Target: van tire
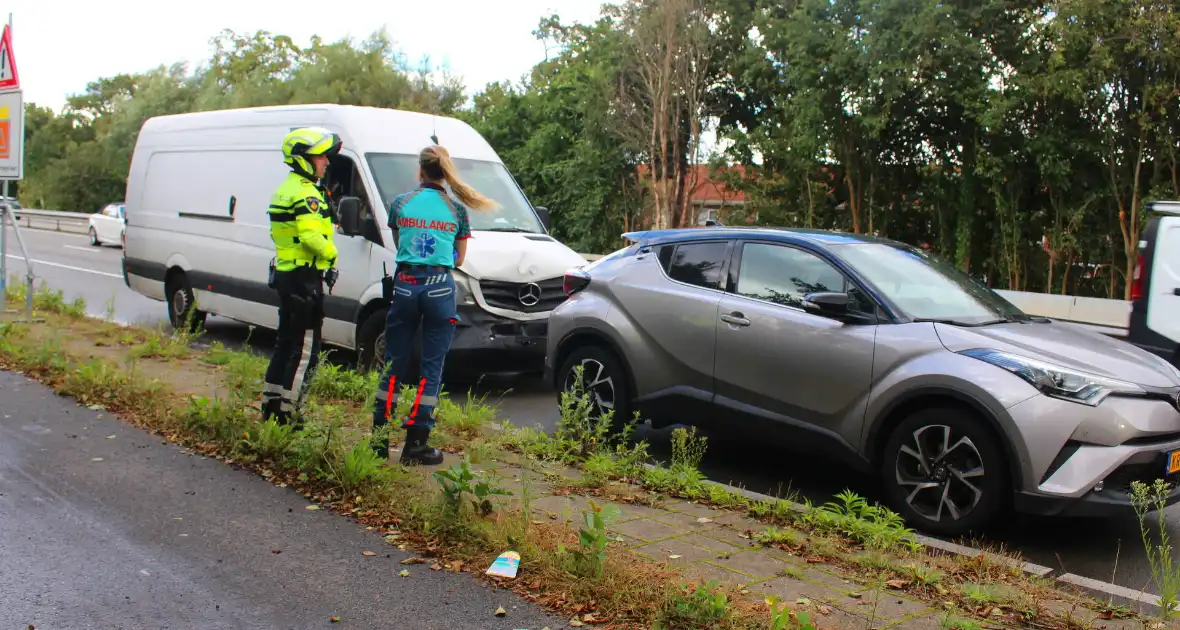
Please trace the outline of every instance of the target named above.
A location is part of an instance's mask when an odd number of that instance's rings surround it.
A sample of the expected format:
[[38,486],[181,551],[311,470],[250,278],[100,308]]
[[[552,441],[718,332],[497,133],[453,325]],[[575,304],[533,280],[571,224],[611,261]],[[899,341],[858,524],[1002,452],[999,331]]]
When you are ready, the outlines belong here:
[[[357,368],[359,372],[365,373],[383,368],[384,354],[384,338],[387,314],[387,309],[383,308],[370,314],[363,322],[358,333]],[[402,382],[417,383],[420,379],[420,362],[421,338],[419,334],[416,338],[406,374],[402,378]]]
[[[173,329],[177,331],[196,332],[204,327],[207,313],[193,308],[196,303],[195,296],[186,274],[182,271],[177,271],[169,275],[165,283],[165,293],[169,316],[169,321]],[[188,313],[188,309],[193,309],[190,320]]]

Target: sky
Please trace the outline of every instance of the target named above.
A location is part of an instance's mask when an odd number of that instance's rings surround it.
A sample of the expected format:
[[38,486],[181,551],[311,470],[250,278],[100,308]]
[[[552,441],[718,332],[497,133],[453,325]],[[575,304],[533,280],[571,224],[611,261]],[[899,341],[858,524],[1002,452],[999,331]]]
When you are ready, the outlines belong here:
[[60,110],[67,96],[84,91],[88,82],[101,77],[137,72],[181,61],[190,62],[190,68],[211,56],[210,39],[226,27],[242,34],[262,29],[292,37],[299,44],[307,44],[314,33],[331,42],[347,36],[359,41],[384,26],[397,47],[414,66],[423,55],[462,78],[470,95],[494,80],[518,80],[545,57],[545,46],[531,34],[542,17],[556,12],[564,22],[593,22],[598,16],[602,0],[339,0],[312,2],[305,0],[204,0],[200,2],[181,2],[130,0],[12,0],[0,6],[0,22],[6,10],[13,15],[13,48],[25,101]]

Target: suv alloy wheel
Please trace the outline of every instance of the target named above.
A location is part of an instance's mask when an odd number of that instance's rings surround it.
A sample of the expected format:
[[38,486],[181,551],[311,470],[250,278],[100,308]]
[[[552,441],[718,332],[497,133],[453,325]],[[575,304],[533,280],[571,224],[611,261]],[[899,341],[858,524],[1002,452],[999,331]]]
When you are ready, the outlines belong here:
[[952,407],[920,409],[902,421],[890,435],[881,460],[882,482],[891,507],[917,528],[931,533],[953,535],[970,533],[991,521],[1006,507],[1011,495],[1006,457],[993,433],[981,420],[963,410]]
[[591,417],[597,419],[609,412],[613,412],[612,427],[616,430],[621,430],[631,419],[631,411],[632,407],[627,379],[619,361],[612,352],[597,346],[589,345],[576,348],[567,356],[560,369],[559,376],[563,392],[573,394],[575,388],[578,367],[582,367],[582,394],[591,396]]

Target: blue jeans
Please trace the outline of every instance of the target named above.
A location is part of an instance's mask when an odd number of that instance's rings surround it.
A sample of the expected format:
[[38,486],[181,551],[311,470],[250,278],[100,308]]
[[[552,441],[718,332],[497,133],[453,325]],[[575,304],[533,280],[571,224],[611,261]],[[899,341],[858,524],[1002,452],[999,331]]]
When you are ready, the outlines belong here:
[[[434,426],[434,409],[437,405],[445,357],[450,348],[457,322],[455,284],[449,269],[441,267],[399,267],[395,279],[393,296],[387,317],[385,337],[385,370],[379,383],[373,411],[375,428],[386,425],[396,411],[398,393],[403,385],[410,385],[418,391],[409,417],[402,419],[402,429],[417,425],[430,429]],[[419,326],[422,332],[420,379],[419,383],[405,383],[401,377],[405,373]],[[390,378],[394,378],[395,391],[390,392]]]

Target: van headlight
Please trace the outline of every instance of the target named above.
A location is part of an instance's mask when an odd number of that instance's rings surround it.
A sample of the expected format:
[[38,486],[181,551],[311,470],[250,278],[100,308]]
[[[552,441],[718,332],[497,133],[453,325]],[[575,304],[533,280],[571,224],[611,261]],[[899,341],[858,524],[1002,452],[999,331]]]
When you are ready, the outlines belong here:
[[1145,390],[1132,383],[1081,372],[1045,362],[992,349],[970,349],[959,353],[986,362],[1006,370],[1022,378],[1045,395],[1097,407],[1110,394],[1145,395]]
[[454,281],[456,293],[456,301],[457,305],[472,305],[476,304],[471,287],[471,281],[470,277],[456,269],[452,274]]

